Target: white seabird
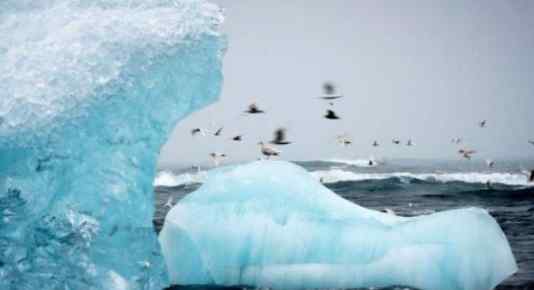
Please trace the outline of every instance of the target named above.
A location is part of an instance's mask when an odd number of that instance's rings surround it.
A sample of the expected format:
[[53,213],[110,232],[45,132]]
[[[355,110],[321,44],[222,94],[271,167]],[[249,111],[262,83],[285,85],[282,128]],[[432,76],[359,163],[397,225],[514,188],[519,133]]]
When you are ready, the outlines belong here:
[[281,151],[267,144],[262,143],[264,142],[260,142],[257,144],[261,146],[260,149],[261,153],[267,157],[268,160],[271,156],[279,156],[281,152]]

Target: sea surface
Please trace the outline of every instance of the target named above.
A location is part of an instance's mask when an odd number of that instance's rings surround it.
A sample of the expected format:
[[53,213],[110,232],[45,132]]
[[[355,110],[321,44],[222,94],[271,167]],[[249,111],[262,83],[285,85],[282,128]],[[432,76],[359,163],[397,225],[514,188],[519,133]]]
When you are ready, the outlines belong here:
[[[484,161],[451,161],[393,160],[376,163],[370,166],[368,160],[327,160],[319,161],[295,162],[305,168],[326,186],[339,195],[353,202],[365,207],[378,210],[392,209],[399,216],[414,216],[452,209],[473,206],[484,208],[497,220],[509,240],[519,268],[517,273],[499,285],[496,289],[534,289],[534,184],[528,182],[525,170],[534,169],[534,160],[498,161],[493,168],[488,168]],[[156,229],[160,230],[169,207],[164,205],[171,199],[174,203],[199,187],[207,176],[204,168],[186,168],[182,169],[160,171],[155,181],[156,191],[156,211],[154,222]],[[203,289],[198,287],[173,287],[173,289]],[[397,289],[408,289],[402,286]]]

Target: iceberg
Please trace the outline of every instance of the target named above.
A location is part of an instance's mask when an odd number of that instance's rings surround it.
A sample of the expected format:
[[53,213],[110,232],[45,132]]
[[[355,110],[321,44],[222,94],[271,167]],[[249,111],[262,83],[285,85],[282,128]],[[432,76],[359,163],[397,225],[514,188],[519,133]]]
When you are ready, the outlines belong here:
[[223,17],[219,7],[202,0],[113,0],[99,1],[53,0],[28,1],[9,0],[0,2],[0,289],[161,289],[168,285],[168,278],[157,237],[152,225],[154,209],[153,183],[159,150],[176,123],[190,113],[216,100],[222,83],[221,64],[226,42],[219,30]]
[[318,289],[404,286],[428,290],[489,290],[516,271],[517,266],[506,237],[497,223],[485,210],[477,208],[464,208],[415,217],[401,217],[363,208],[340,197],[325,187],[304,169],[292,163],[280,161],[258,161],[252,163],[217,169],[210,173],[202,186],[175,205],[168,214],[159,238],[172,283],[183,285],[205,285],[266,287],[276,289]]

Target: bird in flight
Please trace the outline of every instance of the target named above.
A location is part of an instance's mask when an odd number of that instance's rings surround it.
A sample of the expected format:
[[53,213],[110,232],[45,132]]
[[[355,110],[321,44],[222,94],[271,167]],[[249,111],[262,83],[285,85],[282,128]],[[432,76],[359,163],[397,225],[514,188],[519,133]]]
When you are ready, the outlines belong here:
[[273,135],[273,139],[270,143],[278,145],[287,145],[292,143],[286,139],[286,129],[284,128],[279,128],[275,130]]
[[220,127],[214,134],[214,136],[220,136],[224,127]]
[[533,145],[534,145],[534,140],[528,140],[528,144],[529,143]]
[[268,160],[271,156],[280,156],[278,155],[282,152],[272,146],[262,143],[264,142],[259,142],[258,145],[260,145],[260,149],[261,153],[267,157]]
[[486,159],[486,164],[488,168],[493,168],[495,164],[495,161],[490,159],[488,159],[487,161]]
[[238,141],[236,142],[242,141],[242,135],[237,135],[232,138],[233,141]]
[[451,143],[458,144],[460,144],[462,141],[462,139],[458,137],[457,138],[453,138],[451,141]]
[[408,146],[413,146],[414,145],[411,139],[409,139],[406,144]]
[[227,156],[227,155],[223,153],[221,153],[213,152],[209,154],[216,168],[225,158],[226,160]]
[[336,137],[337,143],[338,143],[346,147],[352,144],[352,140],[350,138],[347,134],[343,134]]
[[393,140],[392,138],[392,143],[398,145],[402,142],[398,139],[396,138],[394,138]]
[[259,109],[259,107],[255,104],[257,103],[254,103],[250,104],[247,111],[245,111],[246,113],[253,114],[265,113],[264,111]]
[[476,151],[475,150],[465,149],[461,149],[457,152],[460,154],[466,159],[471,160],[472,156],[471,155],[476,153]]
[[191,130],[191,134],[192,136],[196,136],[197,134],[201,134],[199,135],[205,136],[205,131],[203,129],[199,128],[195,128]]
[[372,145],[374,147],[378,147],[379,145],[379,143],[375,140]]
[[486,127],[486,125],[487,121],[485,120],[483,120],[479,122],[479,126],[482,128]]
[[328,109],[326,113],[327,114],[323,116],[327,119],[329,119],[333,120],[340,119],[340,117],[332,110]]
[[323,89],[324,95],[320,97],[321,99],[328,100],[334,100],[343,97],[342,95],[336,93],[336,86],[329,82],[328,82],[323,85]]

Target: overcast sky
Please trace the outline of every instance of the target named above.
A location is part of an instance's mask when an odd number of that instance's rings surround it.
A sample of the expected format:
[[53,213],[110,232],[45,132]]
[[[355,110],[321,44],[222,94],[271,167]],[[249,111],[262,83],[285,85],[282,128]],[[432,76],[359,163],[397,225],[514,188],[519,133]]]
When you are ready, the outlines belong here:
[[[285,127],[293,144],[282,147],[282,158],[292,160],[316,160],[334,158],[366,158],[370,156],[389,158],[429,158],[450,159],[457,158],[456,149],[449,141],[454,137],[464,137],[465,146],[480,151],[476,158],[534,158],[534,147],[526,141],[534,138],[534,1],[522,0],[504,1],[374,1],[303,1],[272,0],[268,1],[221,0],[215,1],[225,8],[226,20],[224,28],[230,43],[224,62],[224,87],[219,102],[195,113],[179,124],[161,153],[160,166],[176,166],[208,162],[209,152],[223,152],[234,160],[252,160],[259,157],[258,140],[270,141],[275,127]],[[329,104],[316,98],[322,94],[323,81],[333,81],[344,96],[333,108],[343,119],[334,121],[321,118]],[[190,130],[195,127],[217,128],[224,125],[222,137],[191,137]],[[335,143],[335,136],[347,132],[353,139],[354,145],[345,149]],[[268,113],[263,115],[246,115],[242,113],[253,100]],[[394,146],[390,140],[396,137],[402,139],[412,138],[416,147]],[[244,142],[236,143],[229,139],[236,134],[243,134]],[[483,119],[488,119],[487,128],[481,129],[476,124]],[[382,145],[377,148],[370,146],[375,139]]]

